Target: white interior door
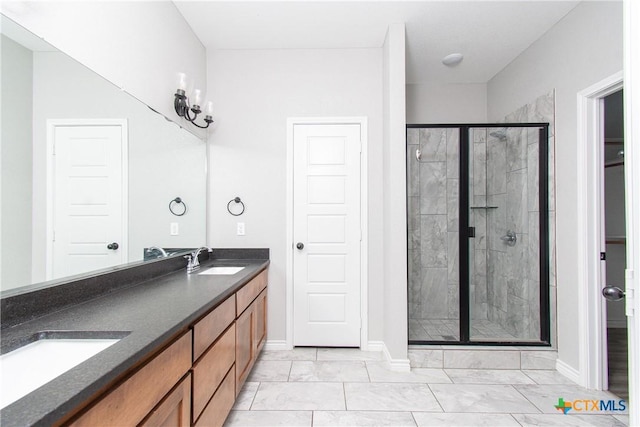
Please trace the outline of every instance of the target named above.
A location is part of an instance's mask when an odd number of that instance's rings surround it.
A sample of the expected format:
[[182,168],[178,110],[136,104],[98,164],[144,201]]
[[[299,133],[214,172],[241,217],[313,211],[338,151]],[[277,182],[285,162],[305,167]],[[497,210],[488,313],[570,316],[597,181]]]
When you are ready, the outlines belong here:
[[360,347],[360,269],[361,235],[360,212],[360,171],[361,133],[360,124],[295,124],[293,134],[293,236],[294,240],[293,269],[293,346],[323,346]]
[[124,231],[125,216],[124,187],[126,183],[123,164],[123,147],[126,136],[125,124],[112,125],[54,125],[52,129],[53,181],[50,188],[53,218],[52,223],[52,246],[49,280],[117,265],[126,261],[126,238]]

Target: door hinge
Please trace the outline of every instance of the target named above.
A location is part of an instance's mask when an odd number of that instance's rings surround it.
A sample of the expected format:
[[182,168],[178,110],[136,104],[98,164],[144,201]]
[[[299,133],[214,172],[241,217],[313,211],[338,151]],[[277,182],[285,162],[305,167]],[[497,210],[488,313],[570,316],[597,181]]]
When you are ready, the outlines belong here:
[[55,242],[56,240],[56,233],[54,229],[53,234],[53,240],[51,241]]
[[468,227],[468,237],[471,238],[475,238],[476,236],[475,231],[475,227]]
[[636,298],[635,291],[636,290],[634,277],[634,270],[630,269],[625,269],[625,315],[629,317],[635,317],[636,302]]
[[605,261],[606,259],[606,252],[600,252],[600,259],[601,261]]

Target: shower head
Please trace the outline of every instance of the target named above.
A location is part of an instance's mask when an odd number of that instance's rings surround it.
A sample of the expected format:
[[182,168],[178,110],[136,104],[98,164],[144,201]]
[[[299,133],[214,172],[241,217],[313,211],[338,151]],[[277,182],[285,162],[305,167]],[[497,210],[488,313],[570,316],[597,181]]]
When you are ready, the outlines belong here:
[[506,130],[505,128],[501,128],[489,133],[490,136],[497,138],[501,141],[505,141],[507,139],[506,134]]

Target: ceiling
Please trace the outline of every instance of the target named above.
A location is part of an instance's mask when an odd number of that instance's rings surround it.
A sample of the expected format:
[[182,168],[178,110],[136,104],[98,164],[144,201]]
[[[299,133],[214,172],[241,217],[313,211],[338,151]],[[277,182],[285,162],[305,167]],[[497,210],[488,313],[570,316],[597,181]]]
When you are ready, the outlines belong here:
[[[500,71],[579,3],[575,1],[527,1],[521,0],[499,1],[243,1],[174,1],[177,7],[207,50],[222,49],[369,48],[382,47],[388,25],[395,22],[406,22],[407,58],[407,83],[485,83]],[[464,61],[451,69],[441,63],[442,57],[454,52],[464,53]]]

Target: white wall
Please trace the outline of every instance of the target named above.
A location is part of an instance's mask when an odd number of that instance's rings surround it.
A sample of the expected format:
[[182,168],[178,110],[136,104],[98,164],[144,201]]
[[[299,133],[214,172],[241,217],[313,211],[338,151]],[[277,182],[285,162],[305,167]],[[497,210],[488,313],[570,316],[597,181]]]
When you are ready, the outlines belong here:
[[[142,260],[143,248],[153,245],[163,247],[197,247],[205,244],[205,221],[206,150],[204,142],[153,112],[145,105],[62,53],[56,52],[35,52],[33,56],[33,274],[33,282],[45,281],[46,237],[46,169],[47,119],[127,119],[128,129],[129,182],[128,189],[129,261]],[[168,203],[179,195],[189,205],[189,212],[182,217],[170,215]],[[170,222],[179,223],[179,236],[169,236]]]
[[[206,91],[206,58],[205,49],[171,1],[124,1],[120,2],[102,1],[81,2],[49,1],[36,2],[30,1],[12,1],[2,3],[2,13],[128,92],[172,120],[179,121],[173,109],[173,96],[177,87],[177,73],[184,72],[193,80],[196,87]],[[185,128],[202,136],[190,123]]]
[[[2,266],[1,289],[7,289],[31,283],[31,213],[32,135],[30,124],[32,113],[32,52],[4,36],[1,36],[1,101],[2,105],[0,150],[2,162],[0,168],[2,188],[0,205],[3,210],[1,228],[2,232],[0,265]],[[10,124],[19,124],[19,126],[10,126]]]
[[[293,243],[286,241],[286,121],[288,117],[368,116],[369,205],[369,340],[382,340],[382,276],[381,272],[382,256],[381,232],[382,228],[381,202],[382,196],[382,49],[330,50],[228,50],[208,52],[208,86],[217,107],[217,122],[210,138],[210,195],[208,244],[217,247],[267,247],[271,249],[271,262],[269,276],[269,340],[285,341],[286,337],[285,312],[285,278],[286,246]],[[227,202],[237,196],[241,197],[246,206],[245,214],[234,218],[226,210]],[[236,222],[246,223],[246,236],[236,236]]]
[[406,84],[406,98],[407,124],[438,124],[461,123],[483,123],[487,121],[487,85],[483,83],[455,84],[450,83],[433,83],[424,84]]
[[495,121],[554,88],[556,92],[556,199],[558,320],[557,318],[559,360],[579,371],[578,312],[575,303],[579,285],[576,281],[578,265],[577,252],[574,247],[579,232],[575,219],[577,215],[577,170],[576,166],[577,136],[577,93],[582,90],[622,69],[622,4],[618,2],[583,2],[570,12],[555,26],[488,82],[488,121]]
[[383,168],[383,204],[384,288],[384,342],[392,362],[398,368],[408,368],[407,357],[408,328],[407,301],[407,250],[406,197],[406,150],[405,69],[405,25],[401,24],[390,24],[383,47],[384,62],[383,67],[383,109],[384,113]]

